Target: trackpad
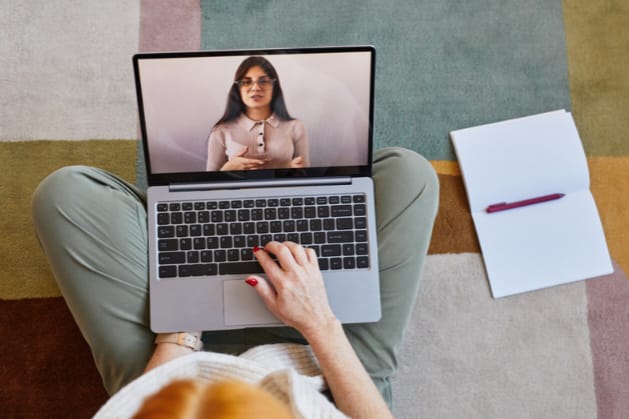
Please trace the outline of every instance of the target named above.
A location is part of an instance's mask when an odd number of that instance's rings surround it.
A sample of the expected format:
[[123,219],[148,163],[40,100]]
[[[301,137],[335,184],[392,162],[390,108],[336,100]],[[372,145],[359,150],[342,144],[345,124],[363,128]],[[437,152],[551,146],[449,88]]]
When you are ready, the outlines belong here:
[[277,325],[282,324],[268,310],[254,288],[248,285],[242,280],[227,280],[223,282],[225,326],[232,326],[261,325]]

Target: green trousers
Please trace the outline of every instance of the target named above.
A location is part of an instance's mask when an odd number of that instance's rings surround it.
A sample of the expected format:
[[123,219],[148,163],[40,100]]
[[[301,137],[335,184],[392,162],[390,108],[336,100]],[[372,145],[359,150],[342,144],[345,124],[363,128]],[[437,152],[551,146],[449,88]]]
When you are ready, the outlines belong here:
[[[154,333],[149,329],[148,290],[147,220],[144,192],[116,176],[102,170],[83,166],[72,166],[55,171],[43,181],[34,193],[32,206],[35,228],[58,285],[72,314],[89,346],[107,392],[111,395],[141,374],[154,349]],[[430,163],[414,152],[400,148],[387,148],[374,152],[374,172],[380,280],[383,317],[376,323],[347,325],[345,329],[351,343],[365,367],[388,403],[392,401],[390,379],[397,369],[397,357],[418,290],[420,275],[425,259],[438,206],[438,180]],[[303,342],[301,336],[291,328],[250,328],[236,331],[208,332],[204,334],[205,349],[237,354],[255,345],[285,341]]]

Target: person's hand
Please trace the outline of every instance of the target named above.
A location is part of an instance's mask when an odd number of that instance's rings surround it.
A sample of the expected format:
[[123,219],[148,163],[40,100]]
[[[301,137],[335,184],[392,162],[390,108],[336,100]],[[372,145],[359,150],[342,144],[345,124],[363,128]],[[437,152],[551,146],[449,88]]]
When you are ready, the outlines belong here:
[[290,168],[303,168],[305,165],[305,160],[302,156],[298,156],[290,161]]
[[248,147],[245,146],[233,157],[224,164],[221,169],[222,171],[233,170],[248,170],[257,169],[261,167],[265,162],[264,160],[248,158],[244,157],[248,151]]
[[[295,328],[307,338],[319,328],[327,325],[337,320],[328,303],[323,280],[318,264],[316,254],[313,249],[307,249],[293,242],[280,243],[272,240],[262,249],[254,247],[254,254],[269,278],[270,284],[260,277],[252,276],[248,277],[246,282],[250,285],[254,286],[267,307],[276,317],[287,325]],[[274,254],[279,262],[274,261],[269,253]]]

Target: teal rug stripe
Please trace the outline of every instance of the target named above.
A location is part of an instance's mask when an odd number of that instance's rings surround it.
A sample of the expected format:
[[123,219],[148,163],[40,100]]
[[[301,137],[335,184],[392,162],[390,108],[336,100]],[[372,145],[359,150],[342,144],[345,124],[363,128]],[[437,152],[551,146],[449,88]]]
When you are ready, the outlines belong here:
[[286,47],[355,44],[373,44],[377,50],[375,133],[375,147],[394,145],[408,147],[433,160],[456,160],[447,134],[452,130],[561,108],[570,109],[570,101],[562,5],[561,0],[470,0],[463,2],[456,0],[412,0],[398,1],[366,0],[359,2],[277,0],[260,2],[236,0],[225,2],[202,0],[202,49]]

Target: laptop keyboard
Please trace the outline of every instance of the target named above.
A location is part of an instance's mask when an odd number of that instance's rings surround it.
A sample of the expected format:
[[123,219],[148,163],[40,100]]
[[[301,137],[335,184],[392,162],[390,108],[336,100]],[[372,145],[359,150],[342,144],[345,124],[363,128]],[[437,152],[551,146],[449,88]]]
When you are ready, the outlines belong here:
[[336,270],[365,269],[369,267],[368,241],[365,196],[361,194],[337,194],[326,196],[298,197],[284,197],[260,199],[237,199],[214,201],[161,202],[156,205],[158,257],[158,277],[169,278],[237,274],[261,273],[262,269],[253,254],[253,246],[261,247],[271,241],[292,241],[315,250],[321,270]]

